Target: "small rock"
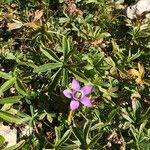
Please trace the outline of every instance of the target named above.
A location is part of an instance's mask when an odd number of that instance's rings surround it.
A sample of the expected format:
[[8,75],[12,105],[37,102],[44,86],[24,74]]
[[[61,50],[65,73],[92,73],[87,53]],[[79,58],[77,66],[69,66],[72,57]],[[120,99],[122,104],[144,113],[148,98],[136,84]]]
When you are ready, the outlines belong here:
[[150,17],[149,13],[150,15],[150,0],[137,0],[135,3],[127,7],[126,12],[127,16],[129,19],[133,19],[144,15],[146,18],[149,17]]
[[28,136],[30,136],[32,134],[33,130],[33,128],[27,125],[23,128],[22,127],[21,133],[21,137]]
[[10,129],[10,127],[8,126],[0,125],[0,135],[1,135],[5,138],[6,146],[7,147],[9,147],[15,145],[17,142],[17,131],[14,127],[14,129]]

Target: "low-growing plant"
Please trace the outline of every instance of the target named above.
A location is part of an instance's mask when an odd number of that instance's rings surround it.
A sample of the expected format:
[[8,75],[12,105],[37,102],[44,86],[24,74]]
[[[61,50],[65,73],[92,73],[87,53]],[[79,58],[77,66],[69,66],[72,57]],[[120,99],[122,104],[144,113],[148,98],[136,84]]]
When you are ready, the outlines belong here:
[[[148,150],[150,146],[149,142],[150,138],[149,120],[150,116],[149,99],[149,84],[150,86],[149,73],[150,21],[143,18],[128,19],[124,13],[125,8],[118,9],[119,1],[105,0],[28,0],[24,1],[20,0],[9,0],[0,2],[0,123],[17,129],[17,143],[11,147],[7,147],[6,139],[2,136],[0,130],[0,149],[33,149],[37,150],[44,149],[66,150],[83,149],[87,150],[91,149],[118,149],[123,150],[127,149]],[[130,5],[133,1],[124,1],[121,6]]]

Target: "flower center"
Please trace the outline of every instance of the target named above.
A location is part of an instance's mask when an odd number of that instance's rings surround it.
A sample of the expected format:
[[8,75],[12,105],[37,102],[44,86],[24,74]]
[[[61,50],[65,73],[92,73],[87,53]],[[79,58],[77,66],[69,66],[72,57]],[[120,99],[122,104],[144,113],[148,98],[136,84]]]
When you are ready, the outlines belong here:
[[82,92],[81,91],[77,91],[74,93],[74,97],[78,99],[82,98]]

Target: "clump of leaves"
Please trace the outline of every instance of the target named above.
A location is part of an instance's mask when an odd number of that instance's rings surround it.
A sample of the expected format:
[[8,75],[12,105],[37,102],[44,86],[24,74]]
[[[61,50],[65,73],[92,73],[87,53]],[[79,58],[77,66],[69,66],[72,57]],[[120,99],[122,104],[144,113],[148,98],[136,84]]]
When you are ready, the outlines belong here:
[[[50,149],[102,149],[106,148],[123,149],[133,149],[144,150],[149,148],[149,78],[149,45],[150,41],[149,26],[149,19],[145,22],[141,19],[129,20],[123,13],[124,11],[116,9],[116,1],[108,0],[56,0],[29,0],[27,1],[17,0],[0,1],[0,87],[0,122],[11,126],[15,124],[18,130],[18,144],[11,148],[16,149],[20,147],[23,149]],[[77,89],[71,88],[70,84],[73,78],[83,86]],[[27,126],[32,129],[32,133],[22,137],[22,129]],[[64,97],[67,95],[71,99],[71,103],[75,101],[76,107],[69,108],[70,101]],[[4,147],[4,138],[0,136],[0,148]],[[125,1],[122,5],[131,3],[133,1]],[[80,102],[85,105],[77,106]],[[82,96],[87,96],[85,101]],[[64,90],[68,89],[66,94]],[[72,89],[70,93],[69,89]]]

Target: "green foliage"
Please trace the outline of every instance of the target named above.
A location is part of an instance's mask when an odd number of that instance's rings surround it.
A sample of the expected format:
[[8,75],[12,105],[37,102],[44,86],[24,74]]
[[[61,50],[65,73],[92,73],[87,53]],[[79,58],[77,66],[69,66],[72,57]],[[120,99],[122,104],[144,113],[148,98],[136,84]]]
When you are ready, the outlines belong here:
[[[127,149],[148,150],[150,146],[149,142],[150,140],[149,120],[150,116],[149,99],[149,88],[150,82],[149,78],[150,38],[150,21],[143,18],[137,18],[130,20],[126,17],[123,10],[118,10],[118,1],[106,0],[28,0],[24,1],[20,0],[2,0],[0,3],[0,123],[10,125],[17,124],[18,133],[18,137],[17,141],[21,141],[16,145],[6,149],[47,149],[66,150],[83,149],[87,150],[92,149]],[[70,111],[69,106],[70,101],[63,94],[63,89],[71,89],[71,82],[74,77],[81,82],[81,85],[93,85],[93,92],[89,96],[94,106],[90,108],[81,105],[77,111]],[[23,136],[22,130],[28,125],[33,132]],[[0,135],[0,148],[4,147],[5,139]],[[131,4],[135,0],[125,0],[122,6]]]
[[4,144],[5,140],[3,136],[1,134],[0,136],[0,149]]

